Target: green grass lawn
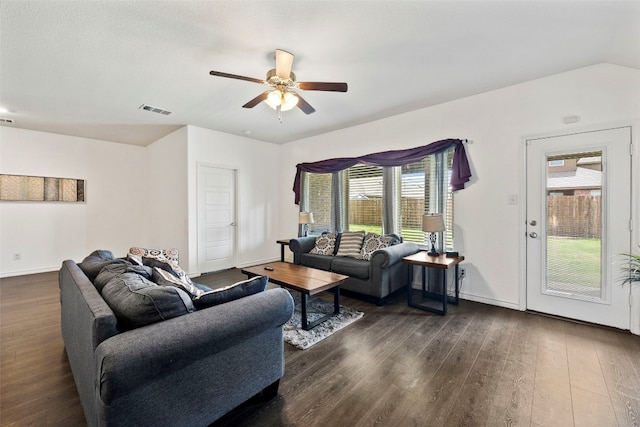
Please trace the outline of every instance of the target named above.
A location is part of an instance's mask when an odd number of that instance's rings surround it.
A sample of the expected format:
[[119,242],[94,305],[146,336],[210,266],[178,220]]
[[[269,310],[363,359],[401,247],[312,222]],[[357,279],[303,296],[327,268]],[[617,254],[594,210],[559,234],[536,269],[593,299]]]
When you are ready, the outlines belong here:
[[[581,285],[593,288],[599,288],[601,280],[601,243],[600,239],[584,238],[549,237],[547,247],[548,270],[547,277],[549,282]],[[354,224],[349,224],[349,230],[370,232],[382,234],[382,226]],[[423,232],[418,229],[403,230],[402,237],[406,240],[413,241],[423,238]]]
[[572,283],[596,288],[600,288],[601,276],[601,239],[585,238],[548,237],[547,244],[547,278],[549,282]]

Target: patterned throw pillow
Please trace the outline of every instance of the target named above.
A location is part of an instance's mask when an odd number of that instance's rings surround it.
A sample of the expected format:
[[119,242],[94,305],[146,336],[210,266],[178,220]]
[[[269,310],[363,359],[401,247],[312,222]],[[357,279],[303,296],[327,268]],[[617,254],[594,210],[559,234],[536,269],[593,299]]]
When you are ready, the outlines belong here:
[[378,234],[374,233],[367,233],[364,238],[364,241],[361,250],[360,254],[356,257],[357,259],[370,260],[372,253],[379,249],[382,249],[390,246],[394,238],[390,236],[382,236]]
[[179,250],[174,248],[170,249],[150,249],[138,247],[130,247],[128,256],[146,257],[160,259],[166,259],[172,262],[177,265],[179,261]]
[[328,233],[324,233],[316,237],[314,249],[313,247],[310,252],[312,254],[329,255],[333,256],[335,249],[336,238],[337,236],[335,232]]
[[179,259],[179,254],[178,249],[151,249],[136,247],[131,247],[127,255],[129,259],[140,265],[144,265],[152,267],[159,267],[165,269],[173,274],[186,284],[192,284],[190,279],[178,263]]
[[365,235],[365,231],[349,232],[343,232],[341,236],[338,251],[336,255],[339,256],[354,257],[354,258],[358,257],[361,251],[363,240]]

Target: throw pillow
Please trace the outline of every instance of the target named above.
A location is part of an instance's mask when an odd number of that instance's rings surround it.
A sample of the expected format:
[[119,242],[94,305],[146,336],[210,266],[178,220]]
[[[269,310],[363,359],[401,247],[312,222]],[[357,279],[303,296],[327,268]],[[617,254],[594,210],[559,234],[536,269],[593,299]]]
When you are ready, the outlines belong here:
[[360,254],[355,258],[366,260],[370,260],[372,253],[377,250],[385,248],[390,246],[394,238],[390,236],[382,236],[378,234],[374,233],[367,233],[364,238],[364,239]]
[[360,254],[362,246],[365,233],[364,231],[360,231],[356,232],[343,232],[340,239],[340,243],[338,249],[337,256],[341,256],[356,257]]
[[192,301],[197,309],[207,308],[216,305],[225,303],[264,291],[268,282],[268,276],[258,276],[253,278],[238,282],[228,286],[207,292],[197,297]]
[[178,263],[179,258],[177,249],[151,249],[136,247],[130,247],[128,255],[129,259],[134,259],[138,264],[153,267],[159,267],[173,274],[186,284],[192,284],[190,279]]
[[212,291],[208,287],[206,291],[201,288],[205,285],[196,286],[194,282],[187,283],[161,267],[156,266],[153,269],[151,280],[161,286],[171,286],[176,287],[184,291],[193,299],[203,294],[207,291]]
[[201,284],[194,283],[187,285],[169,273],[161,269],[156,267],[153,272],[152,280],[160,286],[173,286],[185,291],[191,298],[195,307],[199,309],[205,308],[224,303],[250,295],[264,291],[268,282],[268,276],[260,276],[235,283],[231,285],[213,290]]
[[78,266],[89,279],[93,283],[103,267],[115,263],[128,263],[122,259],[116,259],[111,251],[107,250],[95,250],[84,259]]
[[170,249],[152,249],[137,247],[131,247],[129,250],[129,255],[152,258],[167,259],[173,262],[177,265],[179,261],[179,250],[174,248]]
[[333,256],[335,250],[336,238],[336,234],[334,231],[329,233],[323,233],[319,236],[317,236],[315,241],[315,245],[309,253],[314,254],[325,255],[329,255]]
[[186,314],[195,311],[195,307],[187,294],[178,288],[172,287],[160,286],[135,273],[124,273],[115,277],[104,286],[102,293],[104,299],[113,311],[121,328],[126,329],[132,329]]

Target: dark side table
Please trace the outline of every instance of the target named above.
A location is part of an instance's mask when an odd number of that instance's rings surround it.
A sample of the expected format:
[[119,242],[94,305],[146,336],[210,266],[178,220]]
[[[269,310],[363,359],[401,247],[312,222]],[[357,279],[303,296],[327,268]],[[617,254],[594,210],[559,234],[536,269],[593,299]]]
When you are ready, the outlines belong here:
[[[410,265],[409,274],[408,305],[417,308],[436,313],[442,315],[446,315],[448,303],[456,305],[459,303],[459,283],[458,264],[465,259],[464,256],[451,257],[447,257],[443,254],[438,256],[430,256],[427,251],[421,251],[417,253],[403,258],[401,261]],[[433,268],[443,270],[441,287],[442,293],[432,292],[428,291],[426,287],[426,268]],[[419,301],[414,301],[414,289],[412,288],[413,276],[413,265],[422,266],[422,288],[419,293],[421,297]],[[455,296],[449,298],[447,290],[447,271],[452,267],[454,268],[455,280]],[[433,301],[437,302],[434,308]],[[426,303],[431,301],[431,305]]]
[[277,240],[277,243],[281,245],[281,257],[280,261],[283,262],[285,261],[285,246],[287,246],[288,248],[291,239],[279,239],[281,240]]

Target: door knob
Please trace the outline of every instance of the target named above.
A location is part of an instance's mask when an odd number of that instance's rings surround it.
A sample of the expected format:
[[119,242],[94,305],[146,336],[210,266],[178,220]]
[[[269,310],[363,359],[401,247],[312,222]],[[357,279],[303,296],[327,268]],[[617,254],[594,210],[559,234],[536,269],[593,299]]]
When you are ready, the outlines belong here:
[[232,226],[236,226],[236,224],[237,223],[233,222],[229,225]]
[[536,232],[533,232],[529,233],[529,236],[532,238],[537,238],[537,236],[538,236]]

